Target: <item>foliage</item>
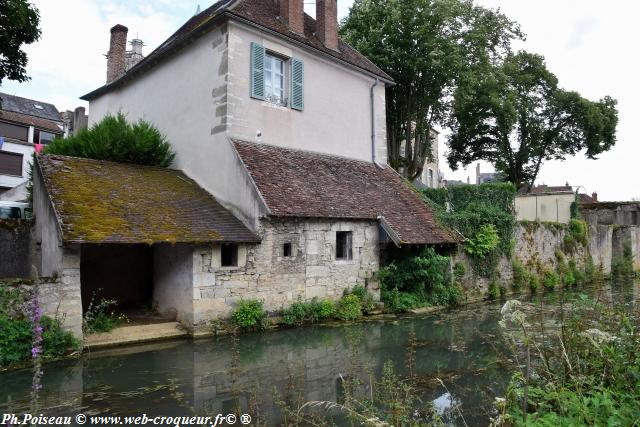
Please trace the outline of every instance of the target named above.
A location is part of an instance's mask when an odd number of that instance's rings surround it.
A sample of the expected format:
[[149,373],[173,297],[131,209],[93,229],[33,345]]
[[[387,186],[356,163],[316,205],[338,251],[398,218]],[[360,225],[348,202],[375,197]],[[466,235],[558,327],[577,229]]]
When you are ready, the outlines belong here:
[[[397,84],[387,89],[386,100],[387,114],[387,139],[390,164],[396,169],[402,169],[407,177],[414,178],[420,174],[426,159],[430,156],[431,140],[429,132],[435,124],[444,124],[449,111],[449,98],[461,75],[469,73],[492,59],[503,57],[509,49],[510,40],[523,37],[517,25],[500,12],[478,6],[469,0],[356,0],[339,28],[343,39],[361,52],[392,77]],[[403,156],[399,146],[408,140]]]
[[514,259],[512,264],[513,274],[513,287],[515,290],[519,290],[527,285],[529,280],[527,272],[522,264],[518,259]]
[[119,113],[115,116],[109,115],[89,129],[84,129],[76,135],[63,139],[56,139],[44,149],[44,154],[55,154],[85,158],[143,165],[168,167],[173,161],[175,154],[169,143],[159,130],[149,123],[142,120],[132,124],[128,122],[123,113]]
[[369,314],[375,309],[376,305],[372,294],[366,290],[365,286],[356,286],[350,291],[345,291],[344,295],[352,294],[357,296],[360,301],[363,314]]
[[[505,324],[507,335],[512,342],[525,342],[527,347],[513,346],[516,358],[524,361],[525,369],[514,374],[508,388],[504,407],[499,408],[500,416],[497,425],[533,426],[634,425],[640,417],[640,354],[639,324],[638,312],[630,314],[625,307],[617,307],[612,303],[592,302],[583,294],[578,301],[573,302],[576,308],[560,320],[560,325],[547,326],[547,322],[528,322],[528,317],[537,317],[537,312],[530,316],[519,310],[513,313],[503,307],[503,318],[513,319],[513,327]],[[531,358],[527,364],[526,348],[536,349],[530,352]]]
[[490,283],[488,287],[488,296],[490,300],[495,300],[500,298],[501,294],[500,288],[497,282],[497,280],[493,279]]
[[456,282],[459,282],[463,280],[466,273],[466,268],[463,263],[458,262],[454,265],[453,272],[454,278]]
[[534,273],[530,273],[529,278],[529,286],[531,293],[535,294],[538,290],[540,287],[540,280],[538,275]]
[[566,253],[571,254],[575,253],[579,245],[586,248],[588,244],[588,228],[586,222],[576,219],[571,219],[568,226],[568,231],[565,235],[563,243],[563,248]]
[[512,53],[488,66],[478,73],[464,75],[454,94],[453,111],[450,122],[452,132],[449,138],[448,162],[453,170],[480,160],[485,160],[493,164],[496,170],[517,186],[534,184],[543,161],[561,160],[585,150],[586,157],[591,159],[612,148],[616,141],[616,130],[618,119],[615,100],[608,96],[596,102],[583,98],[578,93],[559,89],[557,77],[549,71],[542,56],[522,51]]
[[543,284],[546,290],[552,290],[556,288],[560,283],[560,278],[557,272],[549,270],[544,273],[544,277]]
[[570,208],[570,218],[573,219],[579,219],[580,209],[580,199],[578,191],[576,191],[575,194],[574,200],[571,205]]
[[117,313],[114,309],[117,305],[117,301],[103,298],[96,303],[94,302],[95,298],[95,292],[83,317],[83,329],[85,333],[96,333],[109,332],[121,324],[129,322],[128,321],[127,317],[122,314]]
[[[395,311],[402,311],[419,306],[444,305],[457,305],[462,297],[460,288],[452,282],[449,273],[450,260],[447,256],[438,255],[433,248],[424,248],[416,255],[393,260],[390,265],[381,269],[378,274],[382,288],[382,298],[385,305]],[[411,294],[411,297],[401,296],[403,294]]]
[[41,32],[39,28],[40,20],[38,9],[27,0],[3,0],[0,5],[0,85],[5,78],[19,82],[29,81],[26,71],[28,60],[27,55],[22,49],[23,45],[33,43],[40,39]]
[[237,307],[232,316],[233,322],[239,327],[246,330],[250,330],[254,329],[263,330],[267,328],[268,324],[268,316],[263,307],[263,302],[255,299],[239,300]]
[[335,315],[339,319],[345,321],[351,321],[356,320],[362,317],[362,311],[361,300],[357,295],[353,294],[347,294],[342,297],[338,304]]
[[635,281],[634,258],[630,241],[625,241],[623,247],[623,252],[622,256],[616,256],[612,259],[611,272],[611,277],[614,282],[621,283],[629,283]]
[[467,239],[465,246],[465,251],[472,256],[483,258],[497,247],[500,241],[497,229],[493,224],[485,224],[481,226],[479,231],[471,238]]
[[596,278],[596,268],[593,259],[591,255],[588,255],[585,260],[584,273],[585,279],[585,283],[594,283]]
[[[0,357],[0,366],[5,366],[14,363],[25,362],[31,359],[32,355],[32,348],[33,332],[31,323],[28,318],[13,319],[4,313],[0,313]],[[59,321],[45,316],[41,317],[41,325],[43,329],[42,337],[43,359],[49,359],[58,358],[64,355],[71,349],[78,349],[79,343],[73,334],[62,329]]]
[[0,313],[4,314],[11,319],[18,319],[27,318],[29,314],[30,307],[29,307],[32,294],[32,290],[21,289],[19,286],[10,286],[6,284],[0,283]]
[[296,325],[298,326],[307,323],[315,323],[332,317],[335,312],[335,304],[331,301],[327,300],[319,301],[316,297],[309,302],[305,302],[299,301],[291,305],[288,309],[284,310],[282,314],[284,324],[292,326]]
[[515,187],[508,183],[494,183],[478,185],[463,185],[436,190],[428,189],[423,191],[424,196],[434,209],[438,219],[441,223],[460,232],[464,236],[470,239],[472,246],[476,243],[475,237],[484,229],[485,233],[481,234],[483,239],[489,235],[491,240],[494,236],[487,226],[493,225],[498,235],[498,243],[493,249],[482,256],[473,254],[471,260],[474,273],[483,277],[489,277],[495,269],[501,256],[511,257],[513,249],[513,231],[515,223],[513,208],[516,194]]

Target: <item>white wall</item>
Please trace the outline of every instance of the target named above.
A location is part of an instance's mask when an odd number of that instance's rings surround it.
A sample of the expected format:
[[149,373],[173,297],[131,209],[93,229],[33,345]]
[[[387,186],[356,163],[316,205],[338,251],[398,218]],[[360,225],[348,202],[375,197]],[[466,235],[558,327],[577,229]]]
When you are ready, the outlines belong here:
[[209,192],[251,228],[257,229],[257,218],[261,216],[264,209],[225,133],[226,127],[226,107],[227,43],[226,26],[212,31],[185,48],[177,55],[138,77],[130,83],[90,102],[90,126],[99,121],[107,114],[114,114],[121,110],[131,120],[145,119],[155,125],[165,134],[177,153],[174,167],[183,171]]
[[535,195],[517,196],[515,202],[517,220],[540,221],[544,221],[564,223],[568,223],[571,217],[570,213],[571,205],[574,201],[575,197],[573,193],[557,194]]
[[[229,39],[229,82],[228,133],[248,141],[255,141],[258,129],[262,134],[262,142],[275,145],[320,152],[368,161],[372,161],[371,132],[371,98],[370,91],[375,79],[285,41],[277,37],[264,34],[250,27],[241,24],[231,23]],[[287,108],[275,107],[265,102],[250,98],[250,42],[263,44],[266,48],[304,61],[305,73],[305,98],[304,111],[298,111]],[[386,145],[385,96],[384,84],[380,83],[375,92],[376,114],[376,134],[378,161],[384,164],[387,160]]]
[[3,151],[23,154],[23,159],[22,176],[4,175],[0,174],[0,187],[7,187],[12,188],[21,184],[27,181],[31,162],[34,151],[34,147],[31,145],[8,142],[6,140],[1,149]]

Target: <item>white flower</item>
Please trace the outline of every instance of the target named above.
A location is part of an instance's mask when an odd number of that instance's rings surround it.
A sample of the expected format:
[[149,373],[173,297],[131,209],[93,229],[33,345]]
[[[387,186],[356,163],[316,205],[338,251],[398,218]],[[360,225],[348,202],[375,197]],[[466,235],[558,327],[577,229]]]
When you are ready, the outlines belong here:
[[608,343],[613,342],[618,340],[617,337],[609,333],[593,328],[595,329],[589,329],[581,333],[581,335],[587,338],[592,341],[594,345],[598,346],[604,343]]

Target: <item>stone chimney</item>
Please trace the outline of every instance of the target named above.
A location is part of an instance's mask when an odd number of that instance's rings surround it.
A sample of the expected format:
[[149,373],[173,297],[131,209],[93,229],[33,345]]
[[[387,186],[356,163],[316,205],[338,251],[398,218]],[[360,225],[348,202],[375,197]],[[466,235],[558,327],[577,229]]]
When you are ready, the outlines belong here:
[[304,0],[279,0],[280,16],[282,19],[284,24],[288,26],[291,31],[300,34],[304,34]]
[[327,48],[337,51],[338,50],[337,9],[337,0],[316,0],[316,34],[318,37]]
[[111,28],[110,50],[107,54],[107,84],[112,82],[124,74],[126,70],[126,63],[125,59],[128,28],[119,24]]
[[594,202],[597,202],[598,200],[598,194],[595,192],[592,193],[592,198]]
[[144,45],[143,41],[137,38],[130,42],[132,49],[126,52],[125,59],[125,71],[128,71],[144,58],[142,53],[142,49]]

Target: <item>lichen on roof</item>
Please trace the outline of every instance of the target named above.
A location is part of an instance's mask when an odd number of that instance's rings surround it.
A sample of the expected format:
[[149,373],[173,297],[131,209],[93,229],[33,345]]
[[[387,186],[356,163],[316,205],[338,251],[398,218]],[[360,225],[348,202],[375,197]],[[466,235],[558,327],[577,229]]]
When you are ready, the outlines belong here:
[[179,171],[157,167],[150,167],[53,155],[44,155],[37,158],[38,166],[49,196],[57,213],[65,242],[102,243],[162,243],[257,242],[258,238],[208,193]]

